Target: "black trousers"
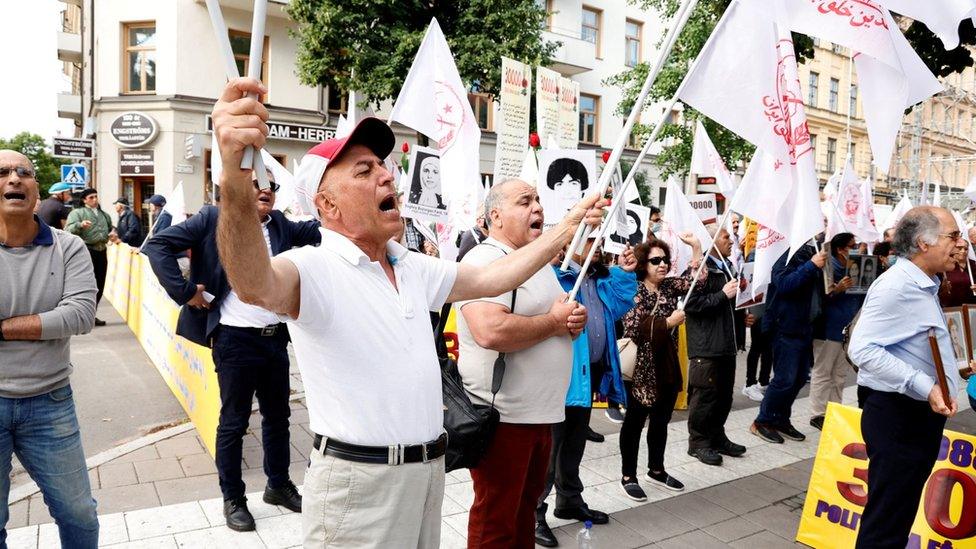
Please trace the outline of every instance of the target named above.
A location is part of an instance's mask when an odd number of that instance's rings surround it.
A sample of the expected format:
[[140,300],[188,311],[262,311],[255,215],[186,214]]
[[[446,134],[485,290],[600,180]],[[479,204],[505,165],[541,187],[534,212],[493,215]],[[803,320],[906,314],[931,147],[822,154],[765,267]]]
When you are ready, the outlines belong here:
[[259,335],[255,329],[221,326],[217,330],[213,345],[213,353],[221,399],[221,406],[216,438],[216,462],[221,490],[225,501],[245,495],[245,485],[242,479],[242,456],[243,438],[248,427],[253,398],[257,396],[262,422],[263,468],[271,488],[281,487],[289,481],[290,447],[289,419],[290,415],[289,397],[290,393],[288,353],[286,349],[288,338],[284,325],[279,325],[276,335],[266,337]]
[[678,393],[677,388],[670,388],[665,391],[659,391],[658,397],[652,406],[645,406],[633,395],[631,382],[625,382],[628,393],[628,405],[623,424],[620,431],[619,442],[621,454],[621,476],[635,478],[637,474],[637,465],[641,435],[646,421],[648,425],[646,437],[648,449],[648,470],[657,472],[664,471],[664,454],[667,441],[668,425],[672,416]]
[[760,322],[756,322],[750,327],[751,343],[747,356],[746,386],[750,386],[759,383],[764,386],[769,385],[773,362],[771,341],[767,334],[763,333]]
[[584,486],[579,476],[579,469],[587,441],[586,437],[592,410],[590,407],[565,407],[565,421],[552,425],[552,445],[549,464],[544,491],[538,501],[536,512],[537,520],[544,520],[547,508],[545,500],[555,485],[556,491],[556,509],[568,509],[582,507],[585,503],[581,496]]
[[107,250],[98,251],[86,246],[92,260],[94,273],[96,280],[97,289],[96,302],[96,308],[99,303],[103,293],[105,285],[107,272]]
[[861,429],[866,445],[869,460],[868,475],[868,500],[863,512],[856,545],[858,549],[875,548],[903,549],[906,545],[925,483],[931,472],[939,453],[946,417],[933,412],[927,402],[915,400],[902,394],[877,391],[864,387],[865,398],[861,421]]
[[724,427],[732,406],[735,370],[736,366],[735,355],[723,357],[695,358],[690,359],[688,371],[688,389],[689,407],[688,424],[690,449],[720,447],[728,441]]

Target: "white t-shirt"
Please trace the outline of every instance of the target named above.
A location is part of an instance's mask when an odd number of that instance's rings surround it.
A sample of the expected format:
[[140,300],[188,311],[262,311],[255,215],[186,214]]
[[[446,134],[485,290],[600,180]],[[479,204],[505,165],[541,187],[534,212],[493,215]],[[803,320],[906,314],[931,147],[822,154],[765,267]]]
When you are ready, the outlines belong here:
[[[573,363],[572,339],[567,335],[550,337],[524,350],[506,354],[506,369],[501,387],[495,398],[495,405],[504,423],[538,424],[557,423],[564,420],[566,399]],[[494,365],[498,352],[477,345],[462,314],[458,314],[459,358],[458,367],[466,389],[473,395],[472,400],[487,404],[491,401],[491,383]],[[518,288],[514,313],[524,316],[534,316],[547,313],[555,300],[564,294],[552,267],[546,265]],[[511,252],[511,248],[492,238],[488,238],[485,242],[473,248],[463,258],[462,263],[483,267]],[[465,304],[482,301],[511,307],[513,293],[509,292],[496,297],[455,303],[459,313]]]
[[[228,326],[238,327],[261,328],[279,323],[279,317],[274,313],[260,307],[246,303],[240,300],[233,288],[221,303],[221,315],[220,324]],[[270,219],[261,224],[267,248],[270,255],[274,255],[271,247],[270,236],[268,226]]]
[[323,228],[321,246],[292,249],[279,255],[295,264],[300,274],[300,307],[298,319],[286,318],[304,384],[312,432],[344,442],[363,445],[415,444],[433,440],[443,433],[442,381],[428,312],[441,308],[456,280],[457,264],[412,252],[392,240],[387,245],[387,253],[394,265],[397,292],[378,262],[371,261],[352,241],[337,233]]

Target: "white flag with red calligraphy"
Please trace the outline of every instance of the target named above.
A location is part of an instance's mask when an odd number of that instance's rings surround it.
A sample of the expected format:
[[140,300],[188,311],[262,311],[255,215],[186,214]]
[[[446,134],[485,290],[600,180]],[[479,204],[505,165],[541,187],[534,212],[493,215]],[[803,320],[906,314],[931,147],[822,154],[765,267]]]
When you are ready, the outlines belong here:
[[[440,224],[438,228],[441,244],[451,250],[450,242],[458,231],[472,227],[483,189],[480,172],[480,131],[450,49],[436,19],[432,19],[390,115],[390,122],[396,121],[426,135],[439,150],[442,187],[450,215],[442,233]],[[450,257],[443,247],[441,257]]]
[[861,186],[849,157],[838,176],[836,193],[833,198],[828,216],[827,237],[829,238],[844,232],[856,233],[855,229],[857,226],[859,213],[863,206]]
[[[905,109],[926,99],[942,90],[942,86],[913,49],[886,8],[874,0],[738,0],[767,11],[778,22],[791,30],[824,39],[853,50],[863,108],[875,165],[884,172],[888,171],[895,143]],[[912,0],[912,2],[928,3],[936,0]]]
[[731,175],[724,162],[711,141],[700,118],[696,124],[691,161],[690,171],[704,177],[714,177],[719,190],[728,200],[732,199],[735,193],[735,184]]
[[960,44],[959,28],[961,20],[972,16],[976,10],[976,0],[882,0],[882,4],[889,9],[902,15],[923,23],[935,34],[941,39],[946,50],[955,49]]
[[867,177],[860,182],[861,200],[861,208],[858,213],[855,234],[860,242],[874,243],[882,241],[882,235],[877,228],[874,210],[873,187],[872,181]]
[[[738,0],[731,4],[677,93],[679,98],[754,144],[765,153],[761,179],[764,185],[775,185],[783,206],[790,211],[789,227],[764,223],[789,240],[791,254],[823,229],[823,217],[820,209],[819,188],[814,165],[814,153],[805,114],[792,40],[787,30],[779,28],[759,4]],[[736,86],[716,86],[715,82],[736,82]],[[740,212],[761,222],[758,216]]]

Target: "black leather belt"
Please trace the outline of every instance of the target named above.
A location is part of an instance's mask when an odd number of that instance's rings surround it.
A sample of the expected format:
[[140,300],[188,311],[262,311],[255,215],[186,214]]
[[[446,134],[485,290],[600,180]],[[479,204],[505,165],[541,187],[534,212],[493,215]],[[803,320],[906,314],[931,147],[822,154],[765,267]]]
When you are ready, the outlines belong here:
[[[408,463],[425,463],[439,458],[445,455],[447,444],[447,437],[446,432],[433,441],[415,445],[367,446],[346,443],[333,439],[328,439],[316,433],[313,444],[314,449],[343,460],[366,463],[397,465]],[[320,449],[325,439],[325,450]]]
[[282,333],[286,327],[286,323],[278,323],[280,324],[269,325],[261,328],[245,327],[241,327],[221,325],[222,328],[229,328],[233,330],[243,331],[243,332],[264,337],[270,337]]

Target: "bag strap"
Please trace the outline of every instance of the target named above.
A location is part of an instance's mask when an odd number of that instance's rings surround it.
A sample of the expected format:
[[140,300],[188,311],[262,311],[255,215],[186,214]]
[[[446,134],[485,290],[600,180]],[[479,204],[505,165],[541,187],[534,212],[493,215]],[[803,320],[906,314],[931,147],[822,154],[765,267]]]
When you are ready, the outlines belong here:
[[[491,407],[494,408],[494,401],[495,397],[499,391],[503,381],[506,365],[506,353],[500,351],[494,363],[491,387],[492,400]],[[516,301],[517,291],[517,286],[512,292],[512,298],[510,308],[510,312],[514,314]],[[482,242],[482,244],[493,247],[501,251],[506,257],[509,253],[502,248],[492,243],[486,242]]]

